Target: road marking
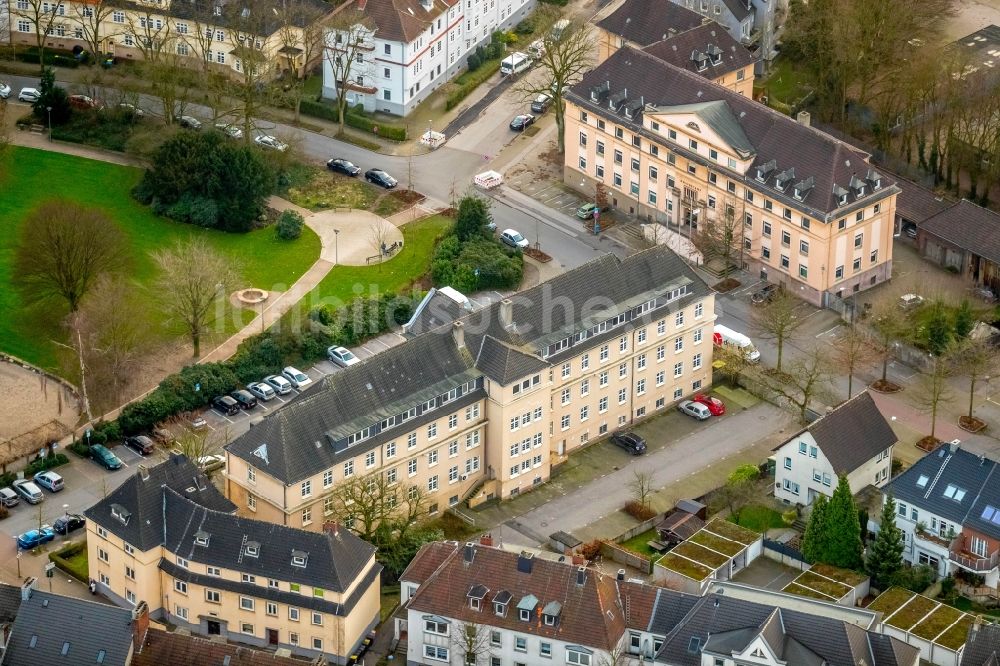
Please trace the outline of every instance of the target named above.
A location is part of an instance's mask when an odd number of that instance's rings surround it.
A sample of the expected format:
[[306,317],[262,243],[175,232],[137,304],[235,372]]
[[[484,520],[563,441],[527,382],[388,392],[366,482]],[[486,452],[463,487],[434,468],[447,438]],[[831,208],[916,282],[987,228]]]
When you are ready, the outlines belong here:
[[818,334],[814,337],[819,338],[825,336],[834,332],[841,328],[844,324],[839,324],[823,332]]
[[212,408],[212,412],[225,420],[230,423],[236,423],[230,419],[224,414],[214,408]]

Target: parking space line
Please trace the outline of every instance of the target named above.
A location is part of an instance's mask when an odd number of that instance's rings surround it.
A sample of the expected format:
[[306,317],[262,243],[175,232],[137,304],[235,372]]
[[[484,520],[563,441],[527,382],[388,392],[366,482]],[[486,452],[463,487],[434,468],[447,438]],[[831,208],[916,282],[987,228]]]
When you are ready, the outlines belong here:
[[236,423],[229,418],[229,417],[224,414],[213,408],[211,411],[218,416],[230,423]]
[[815,338],[819,338],[830,334],[833,333],[839,329],[844,325],[842,324],[838,324],[823,332],[816,334]]

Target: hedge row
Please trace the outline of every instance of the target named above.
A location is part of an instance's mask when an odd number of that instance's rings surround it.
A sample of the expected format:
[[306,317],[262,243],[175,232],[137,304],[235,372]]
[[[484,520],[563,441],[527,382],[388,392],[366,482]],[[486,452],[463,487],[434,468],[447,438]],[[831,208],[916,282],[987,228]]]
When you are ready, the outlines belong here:
[[451,110],[457,106],[470,94],[500,69],[501,59],[484,62],[473,72],[468,72],[462,77],[466,80],[456,88],[453,92],[449,94],[446,103],[446,110]]
[[[66,56],[46,50],[44,54],[45,65],[57,66],[71,68],[78,68],[81,63],[71,56]],[[39,64],[41,59],[38,51],[32,52],[19,52],[14,57],[19,61],[31,64]]]
[[[33,477],[36,473],[57,467],[68,463],[69,461],[66,455],[58,453],[37,459],[28,464],[23,471],[24,478],[28,478]],[[13,472],[7,472],[0,475],[0,487],[9,487],[17,478],[17,474]]]
[[[349,110],[345,115],[345,125],[368,132],[380,137],[396,141],[405,141],[407,137],[407,128],[403,126],[377,123],[366,117]],[[300,113],[333,122],[339,122],[339,112],[334,106],[311,100],[305,99],[300,102]],[[378,132],[374,131],[377,126]]]

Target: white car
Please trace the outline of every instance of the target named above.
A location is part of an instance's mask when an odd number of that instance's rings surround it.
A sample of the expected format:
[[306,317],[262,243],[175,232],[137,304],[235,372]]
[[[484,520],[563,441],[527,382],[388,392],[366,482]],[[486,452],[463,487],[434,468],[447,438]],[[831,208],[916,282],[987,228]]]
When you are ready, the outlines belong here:
[[242,130],[235,125],[223,123],[219,123],[214,126],[220,131],[230,138],[235,139],[242,139],[244,135]]
[[225,456],[221,454],[210,454],[205,456],[197,457],[196,462],[197,466],[203,471],[213,471],[225,467]]
[[284,376],[278,375],[271,375],[264,378],[262,382],[272,387],[278,395],[284,395],[289,394],[292,390],[292,385]]
[[255,137],[254,141],[262,148],[284,152],[288,149],[288,145],[284,143],[275,137],[270,135],[262,135]]
[[34,88],[27,87],[21,89],[18,96],[18,100],[24,102],[33,103],[39,100],[41,96],[41,92]]
[[274,388],[268,384],[261,382],[254,382],[247,385],[247,390],[261,401],[268,401],[276,397],[276,392]]
[[342,367],[348,367],[360,362],[360,359],[349,350],[340,346],[330,346],[327,351],[328,357],[330,361]]
[[122,112],[130,113],[137,118],[144,118],[144,110],[135,105],[127,102],[123,102],[119,104],[119,108]]
[[707,406],[703,404],[689,400],[685,400],[678,403],[678,408],[681,412],[699,420],[706,420],[711,417],[711,413]]
[[64,488],[64,481],[60,475],[51,471],[43,471],[35,474],[33,478],[36,484],[52,492],[58,492]]
[[283,369],[282,374],[294,387],[301,390],[312,383],[312,379],[307,375],[299,370],[291,366],[288,366]]
[[12,91],[10,85],[0,81],[0,99],[8,99]]
[[526,249],[529,245],[528,240],[522,236],[519,232],[513,229],[506,229],[500,233],[500,240],[504,243],[518,249]]
[[201,121],[191,116],[187,115],[183,115],[178,118],[179,126],[190,129],[197,130],[201,129],[202,125]]

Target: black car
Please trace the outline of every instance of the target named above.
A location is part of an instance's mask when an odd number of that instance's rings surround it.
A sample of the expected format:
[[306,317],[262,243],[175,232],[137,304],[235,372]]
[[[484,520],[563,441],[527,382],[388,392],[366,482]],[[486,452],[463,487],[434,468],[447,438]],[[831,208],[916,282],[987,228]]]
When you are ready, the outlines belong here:
[[66,535],[86,525],[86,520],[82,515],[67,513],[55,520],[53,524],[54,531],[59,534]]
[[342,158],[332,158],[327,163],[328,170],[341,173],[353,177],[358,175],[361,171],[360,167],[356,166],[351,162]]
[[646,443],[644,439],[635,433],[627,432],[617,432],[611,435],[611,442],[633,455],[640,455],[646,451]]
[[779,285],[767,283],[761,288],[751,294],[751,302],[755,304],[761,304],[770,302],[776,295],[779,289]]
[[367,181],[385,188],[390,189],[394,188],[399,182],[383,170],[375,168],[365,171],[365,178]]
[[522,131],[532,124],[535,119],[533,115],[529,114],[521,114],[514,117],[509,124],[510,130]]
[[155,449],[155,444],[152,439],[144,435],[137,435],[139,436],[126,437],[124,441],[125,445],[141,455],[148,455],[153,453]]
[[235,399],[227,395],[223,395],[213,399],[212,404],[212,408],[228,416],[230,416],[238,414],[240,410],[240,405]]
[[256,407],[258,403],[256,397],[247,391],[245,390],[236,390],[229,395],[244,409],[248,410]]

